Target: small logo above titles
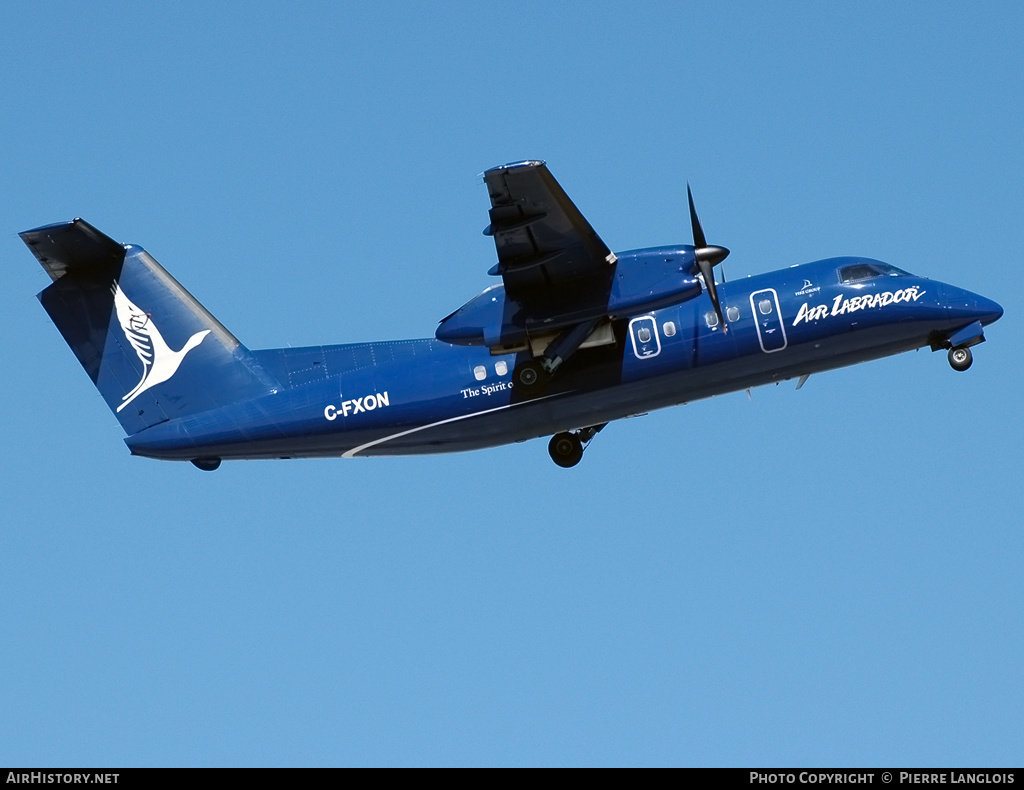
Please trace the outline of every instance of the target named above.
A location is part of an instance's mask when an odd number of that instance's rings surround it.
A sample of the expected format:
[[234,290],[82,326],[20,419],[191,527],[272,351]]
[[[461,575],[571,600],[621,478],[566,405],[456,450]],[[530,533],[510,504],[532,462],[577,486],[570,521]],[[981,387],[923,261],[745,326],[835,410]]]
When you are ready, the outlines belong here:
[[804,283],[800,290],[794,293],[799,296],[809,295],[820,291],[821,290],[820,286],[814,286],[809,279],[804,279]]

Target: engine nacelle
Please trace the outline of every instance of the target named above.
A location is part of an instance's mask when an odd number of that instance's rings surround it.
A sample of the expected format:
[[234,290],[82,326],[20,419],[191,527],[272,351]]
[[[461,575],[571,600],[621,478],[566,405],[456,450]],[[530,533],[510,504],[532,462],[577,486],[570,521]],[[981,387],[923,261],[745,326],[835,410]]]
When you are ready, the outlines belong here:
[[507,294],[503,285],[492,286],[442,320],[434,334],[440,340],[458,345],[510,346],[527,342],[531,336],[550,333],[586,321],[603,318],[627,318],[692,299],[702,292],[701,282],[696,276],[696,263],[692,246],[682,245],[629,251],[617,255],[606,282],[599,287],[589,286],[589,293],[529,292],[513,297]]

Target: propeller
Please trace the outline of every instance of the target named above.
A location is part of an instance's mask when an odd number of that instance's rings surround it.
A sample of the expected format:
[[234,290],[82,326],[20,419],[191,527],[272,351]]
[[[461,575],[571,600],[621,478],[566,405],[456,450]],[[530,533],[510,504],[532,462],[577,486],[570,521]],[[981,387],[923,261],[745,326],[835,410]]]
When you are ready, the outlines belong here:
[[728,249],[720,246],[708,245],[696,211],[690,187],[687,182],[687,190],[690,216],[694,245],[694,252],[697,265],[704,281],[705,286],[723,330],[728,331],[717,293],[717,289],[712,268],[723,261],[730,254]]

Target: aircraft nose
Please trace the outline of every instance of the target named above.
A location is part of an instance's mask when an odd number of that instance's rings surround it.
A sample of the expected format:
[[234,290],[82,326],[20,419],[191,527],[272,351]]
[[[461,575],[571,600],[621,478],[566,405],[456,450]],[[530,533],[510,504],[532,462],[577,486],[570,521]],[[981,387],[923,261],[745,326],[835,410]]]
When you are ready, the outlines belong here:
[[985,326],[998,320],[1003,314],[1003,308],[996,302],[983,296],[961,289],[947,286],[947,308],[952,314],[967,319],[980,321]]
[[999,319],[1004,313],[1003,308],[995,301],[979,295],[971,295],[975,297],[973,307],[976,319],[981,321],[984,326],[992,323]]

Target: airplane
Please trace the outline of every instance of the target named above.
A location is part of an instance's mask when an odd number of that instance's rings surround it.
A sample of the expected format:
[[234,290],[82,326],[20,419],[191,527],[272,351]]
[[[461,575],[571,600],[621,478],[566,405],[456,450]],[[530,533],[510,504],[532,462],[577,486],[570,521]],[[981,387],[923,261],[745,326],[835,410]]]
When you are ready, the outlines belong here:
[[259,350],[249,350],[140,246],[118,243],[82,219],[40,227],[19,234],[53,281],[37,297],[124,429],[130,454],[157,459],[187,460],[202,470],[215,471],[223,460],[428,454],[473,450],[550,436],[549,455],[560,467],[575,467],[593,438],[612,421],[713,396],[796,378],[800,389],[810,375],[919,348],[945,349],[952,369],[965,372],[973,362],[972,348],[985,340],[984,327],[1001,318],[1002,306],[982,296],[866,257],[836,257],[720,283],[714,271],[730,250],[708,244],[687,185],[693,243],[612,252],[540,160],[524,160],[487,169],[483,174],[491,205],[485,234],[493,238],[498,260],[488,273],[502,279],[441,320],[433,338]]

